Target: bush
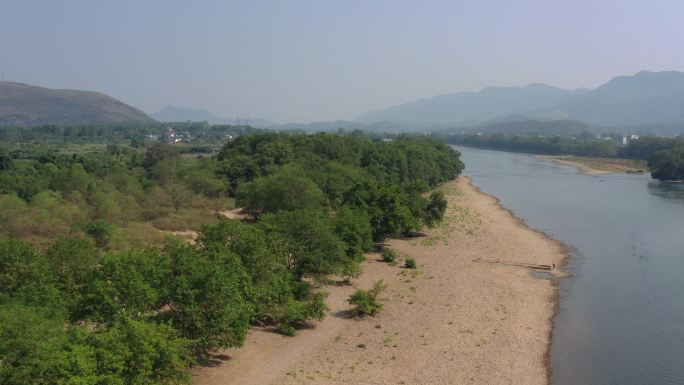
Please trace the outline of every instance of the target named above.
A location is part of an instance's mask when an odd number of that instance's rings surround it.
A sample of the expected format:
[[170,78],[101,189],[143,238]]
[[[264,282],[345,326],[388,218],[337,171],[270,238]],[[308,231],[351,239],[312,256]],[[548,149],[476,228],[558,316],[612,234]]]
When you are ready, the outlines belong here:
[[404,267],[410,269],[416,269],[417,265],[416,260],[412,258],[407,258],[405,261]]
[[391,249],[385,249],[383,252],[382,257],[384,262],[390,263],[395,262],[397,255],[395,251]]
[[424,213],[424,217],[423,219],[425,223],[428,227],[433,227],[437,224],[441,222],[443,218],[447,208],[448,203],[443,192],[441,191],[435,191],[430,195],[428,203]]
[[287,325],[282,325],[277,328],[277,332],[281,334],[286,336],[293,337],[296,335],[296,330],[293,326]]
[[319,292],[312,295],[308,301],[290,300],[279,308],[273,316],[274,322],[278,325],[277,330],[280,333],[287,336],[294,336],[296,333],[296,326],[304,323],[309,320],[314,319],[319,321],[323,319],[328,308],[324,301],[328,293]]
[[94,240],[97,247],[106,247],[109,243],[112,233],[112,226],[107,222],[103,220],[98,220],[92,223],[91,223],[86,226],[86,233],[91,236]]
[[354,305],[354,307],[351,311],[354,316],[359,317],[370,315],[375,315],[382,310],[383,306],[378,300],[378,296],[386,287],[381,279],[375,283],[372,289],[368,290],[360,289],[353,293],[348,300],[349,304]]

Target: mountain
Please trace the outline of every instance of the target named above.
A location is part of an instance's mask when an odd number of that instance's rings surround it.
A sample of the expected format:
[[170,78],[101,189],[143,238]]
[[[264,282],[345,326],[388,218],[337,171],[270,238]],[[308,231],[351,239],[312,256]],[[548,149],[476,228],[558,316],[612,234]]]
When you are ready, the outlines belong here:
[[543,120],[527,119],[515,120],[509,119],[499,122],[486,124],[468,129],[469,132],[490,133],[490,134],[501,133],[521,135],[548,135],[577,136],[590,131],[590,126],[584,122],[573,120]]
[[410,128],[404,126],[399,124],[385,121],[371,124],[366,124],[358,122],[342,120],[338,120],[336,121],[329,121],[305,123],[289,123],[269,126],[268,128],[280,130],[299,130],[311,132],[317,132],[321,131],[326,132],[335,132],[341,129],[348,131],[359,130],[377,132],[401,132],[410,131]]
[[605,84],[578,97],[544,108],[532,112],[535,116],[547,118],[555,118],[580,120],[595,126],[630,126],[634,127],[657,124],[684,124],[684,73],[675,71],[657,72],[642,71],[632,76],[623,76],[615,77]]
[[217,116],[204,109],[198,108],[181,107],[169,105],[158,112],[149,115],[160,122],[199,122],[206,121],[210,124],[246,124],[258,128],[266,128],[275,125],[275,123],[264,119],[229,119]]
[[197,122],[206,121],[211,124],[228,124],[228,119],[222,118],[215,115],[204,109],[197,109],[193,108],[168,105],[158,112],[149,115],[160,122],[183,122],[190,121]]
[[390,121],[410,125],[469,125],[476,124],[499,117],[555,104],[572,99],[575,95],[583,93],[583,90],[575,92],[540,84],[531,84],[524,87],[489,87],[477,92],[462,92],[442,95],[392,107],[379,111],[368,112],[360,116],[357,120],[364,123],[371,123],[381,121]]
[[532,84],[524,87],[486,88],[478,92],[463,92],[438,96],[363,114],[356,120],[364,122],[390,121],[406,125],[461,126],[474,126],[483,125],[509,115],[521,115],[530,120],[570,120],[584,122],[594,127],[625,127],[636,128],[678,126],[680,132],[684,131],[684,73],[675,71],[655,72],[642,71],[634,75],[616,77],[595,89],[566,90],[541,84]]
[[19,83],[9,82],[0,82],[0,125],[31,126],[53,124],[145,124],[154,123],[154,120],[141,111],[109,96],[97,92],[76,90],[51,89]]

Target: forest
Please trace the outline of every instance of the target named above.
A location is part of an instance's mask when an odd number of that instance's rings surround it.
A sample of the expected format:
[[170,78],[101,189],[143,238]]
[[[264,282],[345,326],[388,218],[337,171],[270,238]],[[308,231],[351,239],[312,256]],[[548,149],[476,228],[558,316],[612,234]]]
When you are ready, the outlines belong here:
[[227,136],[234,136],[250,134],[261,130],[245,125],[211,125],[206,122],[179,122],[177,123],[160,123],[153,125],[48,125],[33,127],[11,126],[0,126],[0,142],[12,144],[18,143],[63,144],[71,145],[76,144],[118,144],[127,143],[134,147],[143,147],[154,144],[155,140],[163,139],[169,140],[172,132],[175,138],[177,134],[184,136],[184,142],[196,145],[211,145],[225,140]]
[[[0,384],[173,384],[190,382],[188,369],[213,349],[240,346],[252,324],[268,325],[284,335],[294,335],[302,324],[325,317],[325,284],[331,280],[357,276],[365,254],[386,237],[406,236],[441,221],[447,201],[434,187],[459,175],[463,169],[458,153],[446,144],[421,136],[401,136],[388,142],[350,135],[257,132],[230,140],[213,156],[181,154],[176,146],[160,142],[144,147],[109,145],[102,149],[69,154],[39,146],[11,147],[0,154]],[[197,236],[192,243],[164,234],[165,230],[197,229]],[[224,219],[220,212],[237,205],[249,216],[243,221]]]

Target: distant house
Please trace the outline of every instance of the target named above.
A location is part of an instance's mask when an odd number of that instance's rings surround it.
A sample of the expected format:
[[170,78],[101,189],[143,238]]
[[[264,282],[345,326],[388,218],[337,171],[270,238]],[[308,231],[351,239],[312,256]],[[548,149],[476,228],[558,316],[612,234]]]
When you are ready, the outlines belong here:
[[632,134],[630,135],[626,135],[622,137],[622,144],[625,145],[629,144],[630,141],[634,140],[639,139],[639,135]]

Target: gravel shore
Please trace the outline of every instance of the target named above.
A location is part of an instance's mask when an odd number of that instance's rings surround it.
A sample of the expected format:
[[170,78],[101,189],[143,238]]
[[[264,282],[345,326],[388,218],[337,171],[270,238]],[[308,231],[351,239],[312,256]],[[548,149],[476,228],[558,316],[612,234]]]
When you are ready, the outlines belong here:
[[[285,337],[264,328],[253,328],[243,348],[223,351],[194,372],[194,384],[233,384],[238,385],[295,384],[427,384],[540,385],[548,383],[549,373],[547,358],[552,328],[552,320],[557,304],[557,290],[553,280],[534,278],[528,264],[553,266],[551,275],[560,276],[559,266],[567,255],[563,245],[528,227],[499,205],[498,200],[477,190],[466,177],[441,186],[450,202],[443,225],[426,232],[426,236],[386,242],[400,255],[396,267],[383,262],[377,254],[370,254],[363,266],[363,274],[350,285],[328,286],[330,313],[325,320],[299,332],[295,338]],[[369,288],[381,278],[388,286],[382,295],[384,310],[377,316],[357,320],[349,317],[346,299],[355,288]],[[416,270],[402,268],[405,257],[415,258],[419,266]]]

